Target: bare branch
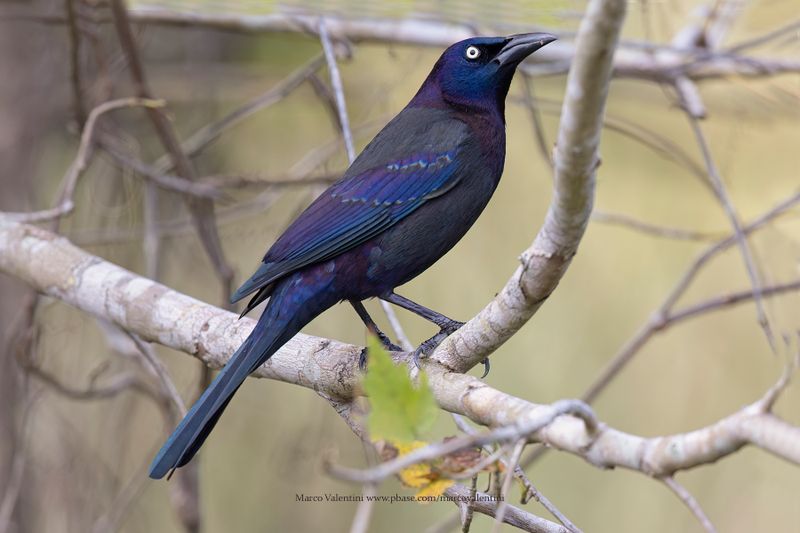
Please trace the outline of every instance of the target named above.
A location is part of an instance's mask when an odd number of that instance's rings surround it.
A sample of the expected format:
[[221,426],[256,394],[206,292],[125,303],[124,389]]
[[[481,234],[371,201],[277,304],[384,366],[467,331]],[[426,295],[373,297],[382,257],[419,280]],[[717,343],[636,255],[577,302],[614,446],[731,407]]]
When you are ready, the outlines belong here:
[[367,533],[374,505],[373,497],[377,494],[377,486],[374,484],[365,484],[362,491],[363,498],[359,503],[351,526],[350,533]]
[[492,533],[499,533],[508,507],[507,500],[512,478],[514,478],[514,472],[517,467],[526,443],[525,439],[520,439],[516,444],[508,462],[508,467],[505,474],[503,484],[501,488],[501,501],[496,511],[495,522],[492,529]]
[[[774,353],[776,349],[774,336],[762,300],[762,283],[749,245],[740,220],[715,163],[706,139],[699,122],[696,116],[689,112],[688,118],[704,160],[718,199],[728,217],[735,234],[748,275],[752,284],[757,313],[757,319],[762,328]],[[689,110],[692,105],[686,102],[685,95],[678,91],[685,109]]]
[[[227,302],[232,286],[233,272],[225,258],[215,221],[214,204],[209,200],[187,196],[186,201],[187,206],[193,217],[196,229],[202,244],[207,253],[222,284],[223,301]],[[152,98],[152,94],[148,86],[128,17],[128,13],[123,0],[110,0],[117,35],[126,58],[137,96],[144,98]],[[165,150],[170,155],[177,174],[182,178],[192,181],[197,180],[194,167],[183,150],[176,133],[166,115],[160,110],[148,108],[148,115]]]
[[73,96],[73,102],[76,122],[81,130],[86,119],[86,113],[83,98],[83,85],[81,77],[80,58],[80,34],[76,18],[75,0],[65,0],[66,8],[66,16],[68,25],[70,46],[70,58],[71,80]]
[[[361,483],[375,483],[383,480],[412,465],[433,460],[464,449],[478,447],[495,442],[516,440],[529,437],[551,423],[559,416],[570,414],[583,420],[586,425],[587,434],[595,431],[598,423],[590,409],[582,402],[575,400],[562,400],[549,406],[543,407],[537,414],[523,421],[518,421],[512,424],[496,428],[488,432],[464,435],[440,442],[433,443],[381,464],[368,470],[360,471],[335,465],[328,465],[328,471],[335,476],[346,481]],[[513,468],[509,470],[513,473]]]
[[164,396],[170,399],[178,416],[175,418],[181,418],[185,416],[187,411],[182,399],[167,370],[163,363],[159,360],[152,348],[146,344],[135,334],[127,333],[137,348],[138,352],[142,357],[143,365],[158,382]]
[[[525,505],[532,497],[538,502],[572,533],[581,533],[581,530],[576,526],[543,494],[534,486],[520,465],[518,463],[514,468],[514,474],[526,488],[526,492],[520,501]],[[463,416],[456,414],[451,415],[460,430],[468,434],[473,435],[477,433],[476,429],[467,423]],[[488,457],[473,469],[465,474],[477,473],[490,463],[489,459],[500,453],[504,452],[503,448],[499,448],[494,454],[489,446],[484,445],[484,450],[490,454]],[[505,468],[509,469],[510,467],[508,462],[501,459]]]
[[599,162],[598,152],[605,104],[612,67],[612,61],[626,9],[625,0],[592,0],[581,24],[576,43],[576,50],[568,80],[554,160],[555,175],[554,196],[544,222],[533,243],[521,256],[521,265],[499,293],[482,311],[442,343],[430,358],[450,369],[463,372],[481,362],[515,333],[530,319],[554,290],[574,256],[590,217],[594,197],[595,175]]
[[529,75],[521,71],[520,75],[523,83],[522,99],[522,103],[528,110],[533,127],[539,153],[552,169],[553,164],[551,150],[548,143],[541,120],[540,112],[533,94],[533,84]]
[[[181,147],[188,157],[195,157],[216,140],[223,133],[230,128],[238,124],[258,111],[269,107],[281,101],[293,92],[312,76],[325,63],[324,56],[321,54],[314,57],[297,69],[276,85],[217,120],[199,129],[182,143]],[[169,161],[169,158],[163,158],[156,162],[155,167],[161,171],[166,172],[173,168],[174,163]]]
[[695,498],[681,485],[670,475],[661,479],[672,491],[689,509],[693,513],[707,533],[715,533],[716,529],[710,521]]
[[324,18],[319,21],[319,35],[323,48],[325,57],[329,72],[331,83],[334,93],[336,105],[338,112],[338,120],[341,126],[341,130],[348,158],[351,164],[355,159],[356,155],[347,111],[342,82],[333,46],[327,30],[327,25]]
[[800,28],[800,20],[795,20],[776,29],[754,38],[743,41],[727,48],[725,52],[732,53],[738,53],[747,49],[763,45],[784,35],[794,32]]
[[183,195],[207,199],[219,199],[223,196],[218,187],[213,184],[202,181],[194,182],[180,177],[162,173],[156,167],[149,165],[133,156],[126,153],[105,137],[101,142],[102,149],[119,165],[130,168],[150,182],[165,190],[175,192]]
[[73,198],[75,189],[81,176],[86,169],[92,154],[93,138],[98,118],[105,113],[119,108],[141,106],[149,109],[164,106],[163,101],[146,98],[123,98],[102,103],[94,108],[90,113],[84,128],[76,157],[63,178],[61,184],[60,199],[57,205],[50,209],[29,213],[7,213],[3,216],[22,222],[37,222],[53,220],[70,213],[74,208]]
[[[532,533],[570,533],[561,525],[539,517],[528,512],[508,504],[503,518],[503,522],[522,530]],[[496,500],[489,494],[477,491],[473,498],[470,489],[457,483],[446,490],[445,495],[457,502],[470,502],[471,508],[476,512],[496,518],[498,507]]]
[[[710,246],[696,257],[658,308],[651,313],[650,318],[626,343],[609,362],[581,397],[588,403],[592,403],[598,396],[656,333],[666,327],[665,320],[671,315],[677,302],[685,293],[697,275],[708,262],[714,257],[738,242],[735,235],[719,241]],[[771,221],[781,216],[800,203],[800,191],[785,199],[753,221],[742,228],[743,233],[748,234],[762,228]],[[717,309],[725,305],[719,302],[723,305],[708,307],[705,311]],[[531,455],[522,462],[526,464],[534,459]],[[533,453],[538,456],[545,452],[537,450]]]
[[715,241],[720,239],[721,235],[698,231],[662,226],[639,220],[628,215],[607,212],[596,210],[592,215],[592,220],[605,224],[621,226],[653,236],[681,240],[704,241]]

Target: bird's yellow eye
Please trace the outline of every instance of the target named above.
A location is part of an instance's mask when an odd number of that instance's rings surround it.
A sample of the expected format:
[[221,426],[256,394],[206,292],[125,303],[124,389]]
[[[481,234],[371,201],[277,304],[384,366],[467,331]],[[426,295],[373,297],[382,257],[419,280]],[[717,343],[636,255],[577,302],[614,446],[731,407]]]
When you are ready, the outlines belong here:
[[478,58],[481,54],[481,52],[479,48],[471,45],[472,46],[468,46],[465,52],[465,57],[470,60],[474,60]]

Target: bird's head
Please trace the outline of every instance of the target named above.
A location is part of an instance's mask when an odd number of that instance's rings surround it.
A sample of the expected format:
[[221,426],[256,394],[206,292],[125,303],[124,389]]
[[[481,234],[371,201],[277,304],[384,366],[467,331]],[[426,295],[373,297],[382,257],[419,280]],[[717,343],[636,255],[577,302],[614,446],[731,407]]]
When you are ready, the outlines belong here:
[[545,33],[529,33],[502,37],[479,37],[467,39],[454,44],[445,50],[417,94],[411,102],[410,106],[436,106],[443,104],[477,110],[497,110],[502,114],[507,93],[516,68],[525,58],[540,48],[556,40],[555,36]]

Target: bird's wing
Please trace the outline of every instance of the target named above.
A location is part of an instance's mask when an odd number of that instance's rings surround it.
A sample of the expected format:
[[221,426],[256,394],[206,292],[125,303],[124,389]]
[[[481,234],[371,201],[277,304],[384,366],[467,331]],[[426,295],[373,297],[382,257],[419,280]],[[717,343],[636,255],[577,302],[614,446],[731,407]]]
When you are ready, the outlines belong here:
[[[328,189],[307,208],[287,229],[265,255],[263,263],[253,276],[238,289],[230,301],[235,302],[288,274],[307,265],[327,260],[369,240],[404,218],[428,200],[444,194],[458,183],[458,146],[450,150],[423,152],[374,167],[355,175],[348,175]],[[246,311],[268,296],[260,292]]]

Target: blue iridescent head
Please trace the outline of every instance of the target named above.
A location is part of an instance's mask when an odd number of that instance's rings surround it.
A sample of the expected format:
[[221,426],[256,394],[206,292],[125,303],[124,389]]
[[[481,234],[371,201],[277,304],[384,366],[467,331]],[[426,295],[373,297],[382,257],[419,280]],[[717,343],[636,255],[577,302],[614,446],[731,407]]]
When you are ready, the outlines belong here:
[[443,53],[415,97],[411,101],[410,106],[437,106],[446,105],[471,111],[498,111],[503,115],[505,99],[516,68],[526,57],[547,44],[556,40],[555,36],[544,33],[530,33],[501,37],[479,37],[467,39],[454,44]]

